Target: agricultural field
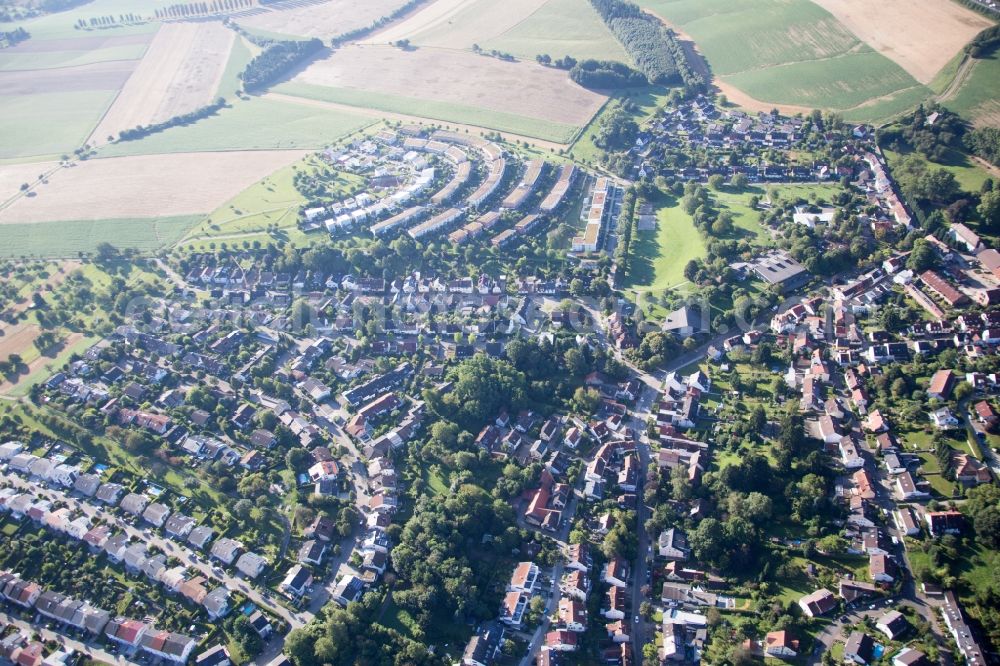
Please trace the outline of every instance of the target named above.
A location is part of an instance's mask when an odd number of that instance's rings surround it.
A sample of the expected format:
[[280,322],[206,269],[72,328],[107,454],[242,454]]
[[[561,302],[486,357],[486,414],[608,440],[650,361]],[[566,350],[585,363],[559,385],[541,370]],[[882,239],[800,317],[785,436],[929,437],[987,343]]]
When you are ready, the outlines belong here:
[[570,55],[577,59],[590,58],[604,60],[615,60],[627,63],[631,61],[619,43],[606,27],[588,0],[547,0],[542,6],[511,28],[495,37],[479,43],[486,50],[494,49],[527,59],[531,59],[540,54],[548,54],[555,58]]
[[929,84],[943,67],[978,33],[993,24],[989,19],[955,2],[908,2],[904,0],[884,0],[875,4],[864,0],[812,0],[831,13],[860,40],[881,54],[891,59],[922,84]]
[[405,39],[415,45],[449,49],[470,50],[476,45],[486,51],[495,50],[531,60],[543,52],[558,57],[570,55],[578,59],[587,58],[610,59],[628,62],[629,58],[587,0],[515,0],[498,4],[490,0],[437,0],[408,18],[365,40],[371,44],[383,44]]
[[[905,68],[863,41],[833,14],[808,0],[750,0],[736,4],[720,0],[645,0],[641,4],[694,40],[719,79],[721,89],[742,105],[776,105],[790,112],[819,107],[848,112],[857,120],[873,120],[890,116],[929,96],[931,92]],[[963,44],[958,42],[964,33],[956,28],[950,39],[940,38],[954,47],[952,51],[921,60],[908,52],[896,55],[911,69],[918,70],[930,81],[936,72],[925,74],[932,68],[946,65]],[[878,42],[887,52],[901,43],[887,38]],[[875,24],[880,28],[896,30],[894,23]]]
[[157,29],[157,24],[145,23],[103,30],[81,30],[73,28],[77,19],[98,15],[98,7],[106,13],[124,11],[135,12],[137,7],[160,4],[152,1],[128,4],[114,0],[99,0],[75,11],[52,14],[11,25],[0,23],[0,31],[22,26],[30,32],[31,38],[13,47],[0,51],[0,123],[5,129],[4,140],[0,146],[0,160],[26,159],[38,160],[69,153],[83,145],[137,65]]
[[0,71],[13,70],[32,70],[65,67],[73,67],[100,62],[127,60],[139,60],[143,55],[153,35],[152,31],[127,35],[98,35],[82,37],[75,39],[31,39],[6,49],[0,50]]
[[339,50],[327,58],[314,62],[289,82],[275,87],[278,92],[367,108],[412,114],[438,120],[466,123],[566,143],[588,122],[605,101],[606,97],[576,85],[561,71],[527,63],[507,62],[495,58],[443,49],[421,48],[408,51],[386,46],[353,45]]
[[218,95],[219,86],[228,62],[236,33],[217,21],[165,23],[161,26],[142,59],[91,136],[90,145],[96,145],[124,130],[165,121],[175,116],[191,112],[212,102]]
[[652,203],[656,206],[658,223],[656,231],[638,231],[633,246],[630,273],[624,285],[625,289],[638,292],[659,291],[681,287],[686,281],[684,274],[685,265],[691,260],[707,256],[707,250],[703,237],[695,227],[692,218],[681,209],[678,201],[663,199]]
[[187,153],[209,151],[253,150],[304,150],[320,148],[370,125],[377,121],[362,115],[342,110],[334,110],[307,105],[292,104],[270,99],[252,98],[248,100],[236,100],[213,116],[203,119],[192,125],[173,127],[137,140],[104,145],[98,152],[103,157],[165,153]]
[[183,153],[88,160],[53,172],[43,183],[36,184],[26,195],[17,196],[18,192],[3,192],[4,199],[14,196],[0,212],[0,226],[12,223],[30,223],[85,219],[95,220],[167,217],[205,213],[212,210],[264,176],[300,158],[302,151],[235,152]]
[[173,245],[195,224],[201,219],[201,215],[185,216],[88,220],[76,220],[30,223],[0,224],[0,232],[4,237],[4,243],[0,247],[0,258],[15,258],[28,256],[41,257],[72,257],[82,253],[93,253],[101,242],[108,242],[121,249],[132,248],[142,251],[153,251]]
[[998,81],[1000,81],[1000,49],[995,49],[985,57],[973,61],[959,88],[954,93],[945,97],[941,102],[948,108],[964,117],[977,127],[1000,127],[1000,101],[997,97]]
[[316,37],[325,40],[371,25],[383,16],[387,16],[405,4],[405,0],[366,0],[360,3],[355,0],[310,0],[305,2],[289,0],[269,3],[259,12],[235,20],[237,24],[248,31],[308,38]]

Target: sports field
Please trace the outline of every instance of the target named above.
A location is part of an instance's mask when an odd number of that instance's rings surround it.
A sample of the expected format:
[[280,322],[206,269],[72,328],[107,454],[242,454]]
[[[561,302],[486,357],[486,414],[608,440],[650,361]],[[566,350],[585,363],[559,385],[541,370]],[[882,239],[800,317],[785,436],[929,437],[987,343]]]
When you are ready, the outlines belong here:
[[[890,116],[929,96],[931,92],[898,62],[930,80],[934,67],[943,67],[961,47],[969,28],[956,19],[958,27],[940,40],[954,51],[920,59],[914,47],[901,54],[892,49],[902,49],[905,41],[887,34],[898,26],[885,24],[883,38],[875,41],[884,54],[866,43],[836,16],[810,0],[742,0],[738,4],[724,0],[643,0],[641,4],[693,39],[723,85],[724,92],[735,88],[734,100],[741,103],[739,93],[762,105],[771,104],[785,105],[787,112],[818,107],[843,111],[858,120],[874,120]],[[856,9],[853,3],[837,12],[845,17]],[[875,40],[875,32],[869,31],[862,36]],[[849,24],[861,33],[853,19]],[[900,62],[886,56],[891,52]]]

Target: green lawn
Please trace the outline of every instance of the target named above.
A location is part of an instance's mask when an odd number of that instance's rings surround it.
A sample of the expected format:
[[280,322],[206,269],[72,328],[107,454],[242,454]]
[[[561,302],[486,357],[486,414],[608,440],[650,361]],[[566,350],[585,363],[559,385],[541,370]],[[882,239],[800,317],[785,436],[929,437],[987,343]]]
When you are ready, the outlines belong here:
[[498,37],[485,41],[481,46],[488,50],[495,49],[527,59],[531,59],[540,54],[550,54],[554,59],[569,55],[579,60],[588,58],[618,61],[628,63],[630,59],[616,39],[607,28],[588,0],[549,0],[524,20]]
[[21,158],[41,156],[57,156],[71,153],[83,144],[114,98],[116,90],[68,92],[7,96],[0,91],[0,125],[3,129],[3,139],[0,143],[0,158]]
[[275,92],[306,98],[392,113],[401,113],[439,121],[467,124],[485,128],[514,133],[533,138],[561,143],[570,143],[582,128],[572,125],[466,105],[345,88],[337,88],[290,82],[273,87]]
[[100,242],[110,242],[120,249],[135,248],[142,250],[152,250],[174,244],[201,216],[177,216],[145,219],[118,219],[62,221],[27,224],[7,224],[3,226],[5,242],[0,247],[0,257],[42,256],[49,257],[66,257],[75,256],[80,252],[92,252]]
[[692,218],[683,211],[677,201],[663,198],[653,203],[657,208],[658,228],[654,231],[639,231],[634,242],[629,274],[625,281],[625,288],[641,291],[658,291],[676,287],[686,282],[683,275],[684,267],[690,260],[706,256],[707,250],[704,239],[694,225]]
[[740,0],[641,0],[640,4],[654,11],[692,37],[718,77],[762,101],[851,111],[853,116],[875,119],[889,116],[928,96],[931,92],[892,61],[861,42],[830,13],[808,0]]
[[292,149],[318,149],[374,123],[371,119],[356,114],[253,97],[250,101],[230,100],[230,105],[214,116],[199,121],[193,125],[174,127],[139,140],[109,144],[99,150],[102,157],[145,154],[232,150]]

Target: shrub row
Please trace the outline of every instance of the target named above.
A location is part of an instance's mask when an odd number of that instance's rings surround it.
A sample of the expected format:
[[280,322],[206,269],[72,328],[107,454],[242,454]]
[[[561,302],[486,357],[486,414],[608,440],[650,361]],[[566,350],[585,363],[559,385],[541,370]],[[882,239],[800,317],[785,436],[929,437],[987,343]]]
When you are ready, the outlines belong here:
[[307,41],[273,41],[264,50],[250,61],[240,76],[242,80],[244,89],[249,92],[265,88],[294,67],[315,54],[323,48],[323,41],[314,38]]

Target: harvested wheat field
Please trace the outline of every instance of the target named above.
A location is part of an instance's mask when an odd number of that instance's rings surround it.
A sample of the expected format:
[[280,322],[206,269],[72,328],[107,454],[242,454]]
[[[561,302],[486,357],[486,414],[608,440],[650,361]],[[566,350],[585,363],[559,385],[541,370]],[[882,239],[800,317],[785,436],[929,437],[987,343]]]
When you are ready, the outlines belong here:
[[607,98],[573,83],[563,71],[524,62],[510,62],[471,53],[425,47],[409,50],[373,45],[354,45],[339,50],[323,60],[317,61],[294,78],[293,83],[345,89],[448,103],[576,126],[586,125]]
[[895,62],[918,81],[925,84],[930,82],[935,76],[974,35],[993,24],[990,20],[950,0],[880,0],[876,3],[869,0],[812,0],[832,14],[861,40],[883,55]]
[[[208,213],[265,176],[301,158],[305,151],[245,151],[171,154],[95,159],[77,163],[71,167],[58,170],[44,183],[33,190],[34,196],[18,198],[0,212],[0,227],[6,223],[31,223],[62,220],[91,220],[123,218],[150,218]],[[3,173],[8,167],[0,165],[0,182],[8,182]]]
[[122,130],[164,121],[172,117],[190,112],[211,102],[216,96],[236,34],[219,22],[198,22],[165,23],[159,29],[141,61],[127,81],[115,101],[91,136],[92,142],[102,142],[109,136],[117,136]]
[[524,21],[546,4],[546,0],[507,0],[498,3],[493,0],[438,0],[406,19],[373,36],[367,42],[384,44],[406,38],[414,44],[447,48],[466,49],[475,44],[483,44],[502,35]]
[[335,0],[312,1],[308,0],[287,0],[261,6],[266,10],[236,20],[239,25],[250,30],[259,30],[293,36],[328,39],[371,25],[380,18],[388,16],[405,4],[405,0]]

